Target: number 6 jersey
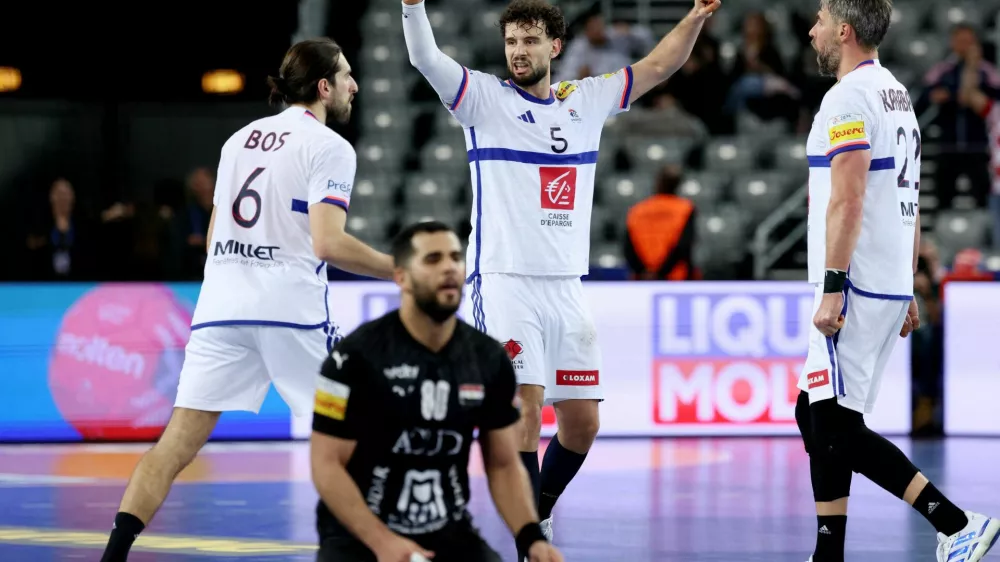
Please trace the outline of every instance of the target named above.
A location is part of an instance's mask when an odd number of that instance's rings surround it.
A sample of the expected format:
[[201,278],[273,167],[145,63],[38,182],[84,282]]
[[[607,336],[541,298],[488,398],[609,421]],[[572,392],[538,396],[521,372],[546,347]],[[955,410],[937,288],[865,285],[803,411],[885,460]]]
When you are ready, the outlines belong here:
[[222,149],[214,195],[215,221],[206,261],[203,286],[194,315],[192,328],[233,325],[264,325],[311,329],[325,327],[330,321],[327,302],[327,268],[314,254],[308,214],[311,206],[325,203],[348,209],[356,168],[356,154],[350,144],[303,107],[293,106],[277,115],[254,121],[230,137]]
[[861,233],[849,265],[849,278],[852,288],[861,295],[879,298],[910,299],[912,295],[914,236],[918,208],[921,138],[918,124],[907,90],[876,59],[861,63],[828,91],[814,120],[807,142],[809,168],[808,251],[808,280],[812,283],[823,283],[826,264],[826,218],[832,190],[831,163],[839,154],[856,150],[870,150],[871,158],[864,195]]

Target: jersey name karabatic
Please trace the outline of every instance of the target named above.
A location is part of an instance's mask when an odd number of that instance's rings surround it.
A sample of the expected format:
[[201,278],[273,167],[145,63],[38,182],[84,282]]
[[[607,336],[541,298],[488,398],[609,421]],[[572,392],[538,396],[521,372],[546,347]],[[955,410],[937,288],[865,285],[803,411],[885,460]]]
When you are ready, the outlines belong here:
[[808,256],[809,282],[823,283],[826,264],[827,213],[832,191],[831,161],[839,154],[855,150],[870,150],[871,157],[863,203],[862,230],[848,268],[851,287],[862,295],[884,298],[907,299],[912,297],[914,237],[917,219],[920,176],[921,135],[908,91],[876,60],[862,62],[827,93],[815,118],[807,143],[809,165]]

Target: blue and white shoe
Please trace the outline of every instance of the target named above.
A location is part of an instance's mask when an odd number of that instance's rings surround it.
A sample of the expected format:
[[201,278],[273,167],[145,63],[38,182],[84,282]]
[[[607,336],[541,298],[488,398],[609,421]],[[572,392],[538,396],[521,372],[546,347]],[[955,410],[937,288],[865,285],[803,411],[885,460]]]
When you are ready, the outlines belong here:
[[938,533],[938,539],[937,558],[938,562],[980,562],[1000,537],[1000,519],[993,518],[977,513],[966,511],[969,522],[961,531],[947,538],[943,533]]

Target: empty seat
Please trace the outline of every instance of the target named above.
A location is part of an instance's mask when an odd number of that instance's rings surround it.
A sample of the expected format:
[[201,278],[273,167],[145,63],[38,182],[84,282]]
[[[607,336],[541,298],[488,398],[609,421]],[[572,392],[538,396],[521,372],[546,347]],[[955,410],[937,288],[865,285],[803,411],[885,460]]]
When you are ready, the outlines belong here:
[[420,158],[422,170],[426,172],[453,173],[469,171],[469,159],[463,135],[450,134],[444,135],[437,135],[423,147]]
[[399,73],[393,73],[389,75],[373,75],[377,71],[373,70],[367,73],[369,77],[363,80],[359,85],[358,95],[364,107],[380,108],[390,106],[405,105],[415,81],[410,74],[407,78],[398,77]]
[[368,103],[358,117],[359,126],[367,136],[377,137],[408,138],[412,134],[414,122],[416,112],[410,107],[403,105],[378,104]]
[[753,221],[759,221],[766,217],[786,199],[790,189],[789,177],[782,173],[751,173],[739,177],[734,181],[733,190],[734,201],[739,205],[741,210]]
[[412,174],[407,177],[402,193],[406,211],[413,213],[451,213],[457,199],[458,180],[454,176],[427,174]]
[[991,223],[991,218],[987,210],[946,210],[938,213],[934,231],[934,235],[942,249],[944,254],[949,256],[964,248],[977,248],[989,244],[988,236]]
[[360,240],[372,245],[381,245],[387,237],[390,224],[395,220],[395,214],[391,207],[363,212],[352,209],[345,224],[345,230]]
[[462,124],[448,111],[442,106],[434,110],[434,134],[437,136],[447,137],[460,136],[464,139],[464,132]]
[[654,178],[648,174],[616,174],[610,176],[599,185],[602,204],[612,215],[623,216],[632,205],[652,194]]
[[352,210],[361,206],[374,209],[383,208],[387,205],[392,205],[396,198],[399,179],[396,175],[366,172],[357,174],[351,196],[351,206]]
[[898,60],[905,61],[908,67],[915,72],[923,73],[946,56],[948,47],[942,39],[930,34],[921,34],[908,41],[901,41],[895,45],[895,55]]
[[731,137],[727,138],[715,138],[705,146],[704,161],[704,168],[709,171],[722,172],[742,172],[754,169],[758,167],[760,143],[751,137]]
[[627,156],[633,168],[638,173],[649,173],[657,171],[665,165],[670,164],[684,165],[693,146],[692,140],[668,137],[659,139],[639,138],[628,139],[625,144]]
[[620,244],[608,243],[591,244],[590,259],[590,268],[605,268],[609,269],[623,267],[625,266],[625,261],[623,255],[624,251]]
[[808,164],[806,146],[806,139],[793,138],[791,139],[783,139],[776,143],[773,154],[773,163],[775,169],[791,172],[797,172],[801,175],[808,175]]
[[730,182],[730,177],[727,173],[709,172],[693,172],[684,175],[677,194],[689,199],[700,209],[709,209],[717,206],[718,202],[725,198],[726,188]]
[[949,32],[952,27],[958,24],[971,24],[975,26],[980,26],[985,19],[985,13],[975,3],[967,2],[944,2],[936,5],[932,14],[932,23],[939,33],[944,34]]
[[358,173],[393,172],[401,170],[409,139],[369,139],[365,138],[355,146],[358,162]]
[[746,254],[748,245],[748,232],[745,215],[738,209],[731,205],[726,205],[719,208],[698,214],[696,221],[696,248],[700,248],[699,252],[710,262],[715,261],[731,264],[742,260]]
[[744,136],[756,138],[759,143],[766,143],[787,136],[790,131],[790,126],[787,121],[780,119],[776,119],[764,120],[753,113],[749,111],[742,111],[737,114],[736,125],[738,134]]
[[[392,40],[374,39],[366,42],[360,47],[359,65],[361,69],[377,67],[385,68],[402,68],[409,65],[408,54],[405,49],[400,49],[398,44]],[[402,34],[401,28],[398,33]]]

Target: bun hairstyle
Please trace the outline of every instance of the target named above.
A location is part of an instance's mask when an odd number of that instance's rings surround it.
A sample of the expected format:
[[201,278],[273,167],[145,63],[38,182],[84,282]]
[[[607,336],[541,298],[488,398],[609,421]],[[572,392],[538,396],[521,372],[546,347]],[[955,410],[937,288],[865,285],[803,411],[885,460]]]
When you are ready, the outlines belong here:
[[324,79],[333,82],[340,65],[342,50],[335,42],[328,38],[319,38],[299,42],[290,47],[286,53],[277,76],[269,76],[266,81],[271,90],[268,100],[272,106],[287,105],[299,103],[311,104],[319,98],[317,87],[319,81]]

